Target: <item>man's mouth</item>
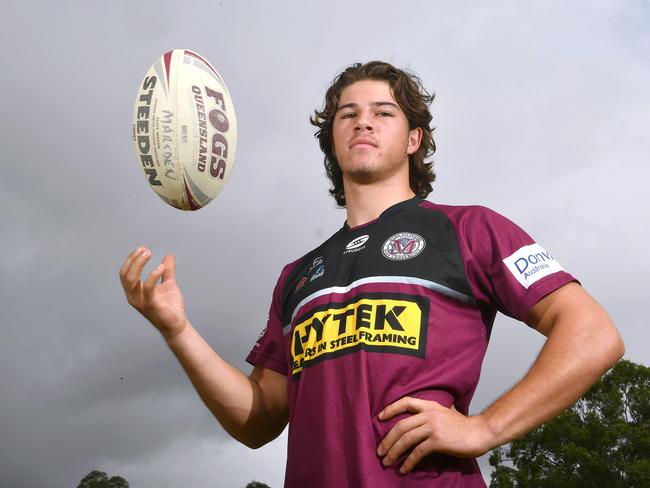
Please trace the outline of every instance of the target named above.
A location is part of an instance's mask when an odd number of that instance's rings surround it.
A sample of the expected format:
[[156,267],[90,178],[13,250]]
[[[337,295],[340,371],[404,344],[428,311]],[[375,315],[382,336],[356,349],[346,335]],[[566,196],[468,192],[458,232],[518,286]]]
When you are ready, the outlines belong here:
[[374,140],[366,138],[359,138],[361,139],[357,139],[353,140],[349,147],[351,149],[356,148],[360,149],[367,148],[372,148],[377,147],[377,145]]

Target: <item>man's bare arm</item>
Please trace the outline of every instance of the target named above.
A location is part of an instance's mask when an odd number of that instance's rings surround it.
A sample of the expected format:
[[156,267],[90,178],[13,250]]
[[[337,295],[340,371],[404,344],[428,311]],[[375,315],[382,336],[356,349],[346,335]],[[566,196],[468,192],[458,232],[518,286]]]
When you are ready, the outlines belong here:
[[260,447],[279,435],[287,424],[288,414],[286,376],[265,368],[256,367],[249,377],[222,359],[191,325],[185,314],[183,297],[175,281],[175,258],[170,255],[164,257],[162,263],[152,271],[143,283],[140,279],[143,269],[152,252],[142,246],[129,255],[120,271],[120,277],[128,302],[148,319],[159,331],[182,365],[203,401],[227,431],[236,439],[252,448]]
[[538,302],[529,314],[527,323],[548,337],[536,361],[526,376],[509,392],[500,398],[482,413],[493,436],[490,448],[506,443],[522,435],[561,413],[583,395],[624,353],[624,346],[621,337],[605,310],[578,284],[570,283]]
[[386,407],[380,414],[380,420],[386,420],[400,413],[409,412],[415,414],[397,423],[380,443],[377,450],[385,465],[391,465],[410,448],[414,449],[401,466],[403,472],[410,471],[423,457],[432,452],[443,452],[458,456],[478,456],[495,447],[515,439],[559,414],[573,403],[605,372],[623,355],[624,347],[620,335],[603,308],[577,284],[571,283],[550,294],[535,305],[529,314],[528,323],[548,337],[533,365],[523,379],[479,415],[466,417],[452,409],[448,409],[435,402],[406,397]]
[[286,426],[288,419],[287,392],[287,377],[267,368],[255,367],[249,378],[239,370],[222,359],[189,323],[183,332],[167,342],[183,367],[202,400],[228,433],[233,437],[251,448],[258,448],[276,438]]

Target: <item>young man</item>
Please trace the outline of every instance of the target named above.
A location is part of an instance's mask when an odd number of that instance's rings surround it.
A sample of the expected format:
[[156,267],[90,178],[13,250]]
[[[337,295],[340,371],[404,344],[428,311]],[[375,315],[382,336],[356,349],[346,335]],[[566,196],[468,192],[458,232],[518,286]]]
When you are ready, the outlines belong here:
[[[428,105],[431,101],[417,78],[385,63],[374,62],[345,69],[327,92],[324,109],[313,117],[335,199],[348,211],[345,225],[321,246],[284,268],[274,291],[267,327],[246,360],[256,366],[248,377],[222,360],[188,322],[174,277],[175,259],[168,255],[142,284],[139,278],[151,252],[141,247],[128,257],[119,274],[129,302],[158,328],[209,408],[232,436],[253,448],[273,440],[289,422],[286,486],[339,487],[473,487],[486,486],[474,458],[531,430],[566,409],[623,354],[623,343],[606,313],[545,250],[509,220],[483,207],[452,207],[425,202],[435,176],[425,159],[434,149]],[[548,337],[533,366],[520,382],[479,415],[468,416],[469,403],[476,387],[491,328],[497,311],[516,317]]]

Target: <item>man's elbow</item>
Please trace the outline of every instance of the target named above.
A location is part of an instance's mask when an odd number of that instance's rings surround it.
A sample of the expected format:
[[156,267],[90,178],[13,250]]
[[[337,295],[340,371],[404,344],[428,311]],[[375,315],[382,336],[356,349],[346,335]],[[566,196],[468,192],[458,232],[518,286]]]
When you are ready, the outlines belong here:
[[278,433],[272,432],[258,433],[257,435],[246,437],[240,437],[236,439],[247,447],[255,450],[260,448],[277,438],[282,431],[282,428]]
[[277,438],[284,430],[288,423],[287,415],[283,413],[275,416],[271,415],[267,415],[262,418],[258,418],[254,421],[251,421],[235,432],[229,432],[231,436],[244,445],[251,449],[259,449]]
[[622,358],[625,352],[625,345],[619,332],[613,323],[609,321],[608,327],[600,333],[601,336],[599,342],[600,356],[605,367],[607,369],[611,368],[618,360]]
[[613,341],[612,349],[613,349],[612,353],[615,358],[614,363],[618,361],[618,360],[622,358],[625,352],[625,345],[618,331],[616,329],[615,334],[615,338]]
[[269,441],[258,439],[253,439],[249,440],[242,440],[242,443],[247,447],[254,450],[258,449],[262,447],[268,443]]

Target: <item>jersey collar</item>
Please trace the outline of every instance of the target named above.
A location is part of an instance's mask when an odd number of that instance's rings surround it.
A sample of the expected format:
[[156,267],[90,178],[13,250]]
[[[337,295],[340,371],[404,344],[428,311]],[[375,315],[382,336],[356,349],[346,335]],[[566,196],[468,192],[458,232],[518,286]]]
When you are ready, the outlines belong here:
[[350,228],[346,220],[342,228],[343,231],[354,231],[366,227],[393,215],[403,210],[419,204],[424,200],[420,196],[415,196],[411,198],[395,204],[389,207],[381,213],[379,217],[375,219],[355,227]]

